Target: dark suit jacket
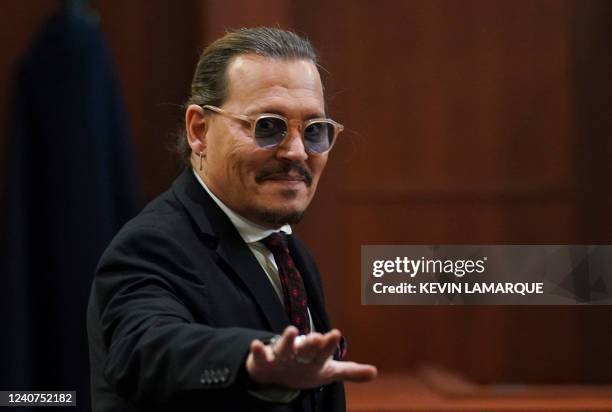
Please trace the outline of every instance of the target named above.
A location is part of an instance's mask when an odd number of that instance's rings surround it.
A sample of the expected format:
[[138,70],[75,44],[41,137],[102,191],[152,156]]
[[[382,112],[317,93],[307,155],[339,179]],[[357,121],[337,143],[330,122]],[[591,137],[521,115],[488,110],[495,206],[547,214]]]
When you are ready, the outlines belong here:
[[[93,411],[127,410],[220,411],[339,411],[345,410],[343,385],[336,383],[303,393],[289,405],[262,402],[249,393],[250,384],[244,365],[252,339],[265,339],[281,332],[290,323],[269,280],[233,225],[197,181],[191,170],[186,169],[169,190],[152,202],[120,231],[102,256],[93,284],[88,311],[88,324],[92,385]],[[294,236],[289,236],[290,251],[303,277],[314,324],[317,331],[328,331],[330,327],[324,306],[320,277],[314,261],[300,241]]]

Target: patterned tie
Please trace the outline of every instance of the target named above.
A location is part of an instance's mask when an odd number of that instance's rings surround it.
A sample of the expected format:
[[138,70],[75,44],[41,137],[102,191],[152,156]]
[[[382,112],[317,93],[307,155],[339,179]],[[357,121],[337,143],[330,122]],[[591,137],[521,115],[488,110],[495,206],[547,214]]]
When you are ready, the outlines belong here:
[[289,252],[286,235],[283,233],[276,232],[261,240],[261,241],[272,253],[278,268],[279,276],[282,285],[286,312],[291,323],[299,329],[300,334],[308,334],[310,331],[310,325],[308,311],[307,296],[302,278]]

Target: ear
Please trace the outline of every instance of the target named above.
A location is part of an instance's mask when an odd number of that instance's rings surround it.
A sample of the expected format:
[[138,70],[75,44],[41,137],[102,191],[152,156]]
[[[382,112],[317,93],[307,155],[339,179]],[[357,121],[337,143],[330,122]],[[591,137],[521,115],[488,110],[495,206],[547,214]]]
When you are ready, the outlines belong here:
[[204,157],[206,153],[206,134],[208,125],[204,115],[204,109],[198,105],[192,104],[187,107],[185,117],[185,124],[188,143],[193,153],[197,155],[201,153]]

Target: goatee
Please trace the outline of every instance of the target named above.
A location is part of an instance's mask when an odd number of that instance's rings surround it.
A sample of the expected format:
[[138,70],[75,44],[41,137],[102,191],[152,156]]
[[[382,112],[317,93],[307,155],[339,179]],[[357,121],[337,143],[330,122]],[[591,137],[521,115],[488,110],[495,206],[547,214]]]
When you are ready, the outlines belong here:
[[258,213],[259,221],[275,227],[279,227],[286,224],[296,224],[300,222],[304,216],[304,212],[298,212],[284,213],[276,211],[270,210],[263,210]]

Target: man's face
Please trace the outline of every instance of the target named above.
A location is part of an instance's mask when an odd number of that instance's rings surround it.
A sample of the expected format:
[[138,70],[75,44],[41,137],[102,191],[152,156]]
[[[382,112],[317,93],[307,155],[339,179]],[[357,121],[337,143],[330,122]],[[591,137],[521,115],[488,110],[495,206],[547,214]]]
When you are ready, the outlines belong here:
[[[318,181],[327,161],[327,153],[320,155],[308,154],[304,148],[299,128],[293,121],[283,142],[275,150],[266,150],[258,147],[253,138],[248,124],[230,117],[207,112],[203,169],[200,173],[210,190],[233,210],[248,219],[263,226],[277,227],[285,223],[297,223],[309,204],[316,190]],[[227,69],[228,95],[222,108],[230,112],[251,116],[267,113],[282,115],[291,121],[295,119],[302,121],[318,117],[325,117],[324,99],[321,81],[316,66],[309,60],[284,60],[267,58],[252,54],[238,56],[231,61]]]

